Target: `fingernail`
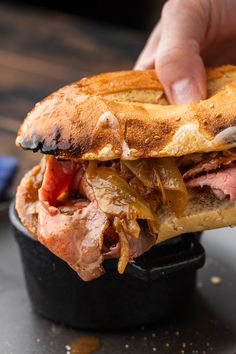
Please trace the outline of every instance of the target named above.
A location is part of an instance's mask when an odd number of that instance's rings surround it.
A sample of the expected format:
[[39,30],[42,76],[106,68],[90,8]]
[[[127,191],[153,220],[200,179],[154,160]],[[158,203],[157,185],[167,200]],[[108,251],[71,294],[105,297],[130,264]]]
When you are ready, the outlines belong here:
[[196,102],[201,100],[202,96],[200,92],[197,84],[193,79],[189,78],[186,78],[179,80],[174,83],[171,88],[171,101],[176,104],[180,104]]

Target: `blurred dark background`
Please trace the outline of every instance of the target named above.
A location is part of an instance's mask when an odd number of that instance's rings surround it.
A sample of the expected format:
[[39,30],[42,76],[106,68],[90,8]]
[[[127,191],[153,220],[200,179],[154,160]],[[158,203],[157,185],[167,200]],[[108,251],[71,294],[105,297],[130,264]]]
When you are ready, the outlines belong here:
[[159,17],[161,9],[165,1],[166,0],[124,0],[114,1],[110,0],[84,1],[79,0],[75,1],[70,0],[66,1],[46,0],[7,0],[6,3],[13,3],[21,5],[27,4],[34,7],[53,9],[62,12],[90,18],[101,21],[113,23],[144,30],[151,30]]
[[76,81],[85,76],[105,72],[128,69],[132,69],[153,27],[159,19],[164,0],[123,0],[115,1],[109,0],[85,1],[35,0],[0,0],[0,140],[0,155],[10,155],[18,157],[20,161],[19,177],[39,160],[39,155],[16,148],[14,141],[20,124],[26,115],[36,103],[52,92],[70,82]]

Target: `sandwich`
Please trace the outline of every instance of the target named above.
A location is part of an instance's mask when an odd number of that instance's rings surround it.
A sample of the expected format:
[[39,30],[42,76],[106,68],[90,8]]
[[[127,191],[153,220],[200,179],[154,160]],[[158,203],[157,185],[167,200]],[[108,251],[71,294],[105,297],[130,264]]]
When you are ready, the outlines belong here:
[[113,72],[85,78],[60,89],[36,105],[24,121],[18,133],[16,144],[22,148],[43,153],[42,161],[24,176],[18,188],[16,198],[16,208],[20,219],[26,228],[44,245],[73,268],[85,282],[99,277],[104,273],[103,260],[109,258],[118,258],[118,272],[122,274],[128,264],[157,244],[182,234],[227,226],[236,225],[236,66],[224,66],[207,69],[208,98],[192,104],[169,105],[161,85],[154,70]]

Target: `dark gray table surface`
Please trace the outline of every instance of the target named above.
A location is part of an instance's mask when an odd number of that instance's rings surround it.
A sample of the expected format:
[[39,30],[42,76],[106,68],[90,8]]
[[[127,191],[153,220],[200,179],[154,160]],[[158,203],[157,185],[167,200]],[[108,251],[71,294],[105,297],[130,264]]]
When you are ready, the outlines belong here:
[[[169,323],[157,325],[132,331],[99,333],[93,333],[101,339],[102,346],[98,353],[103,354],[117,354],[124,353],[131,354],[164,353],[196,354],[200,353],[229,354],[236,353],[236,269],[236,240],[235,229],[228,228],[214,231],[206,232],[203,237],[203,243],[207,253],[207,261],[205,267],[199,271],[196,290],[191,306],[179,316]],[[23,276],[17,246],[12,235],[7,213],[1,213],[0,224],[0,353],[7,354],[57,354],[66,353],[65,347],[71,340],[88,333],[62,327],[43,318],[33,312],[25,289]],[[222,281],[220,285],[214,285],[210,278],[214,276],[220,277]],[[186,296],[186,302],[190,301]]]

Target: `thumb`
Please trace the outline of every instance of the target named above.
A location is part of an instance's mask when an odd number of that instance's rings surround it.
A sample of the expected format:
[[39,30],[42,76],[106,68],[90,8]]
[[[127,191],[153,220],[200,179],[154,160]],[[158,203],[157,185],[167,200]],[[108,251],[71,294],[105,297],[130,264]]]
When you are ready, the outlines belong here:
[[189,103],[202,99],[206,97],[206,75],[204,65],[200,53],[200,46],[204,39],[208,24],[209,12],[207,1],[195,0],[182,1],[178,0],[173,0],[166,3],[162,12],[161,27],[162,32],[155,61],[155,66],[160,80],[164,87],[167,96],[170,103],[175,104]]

